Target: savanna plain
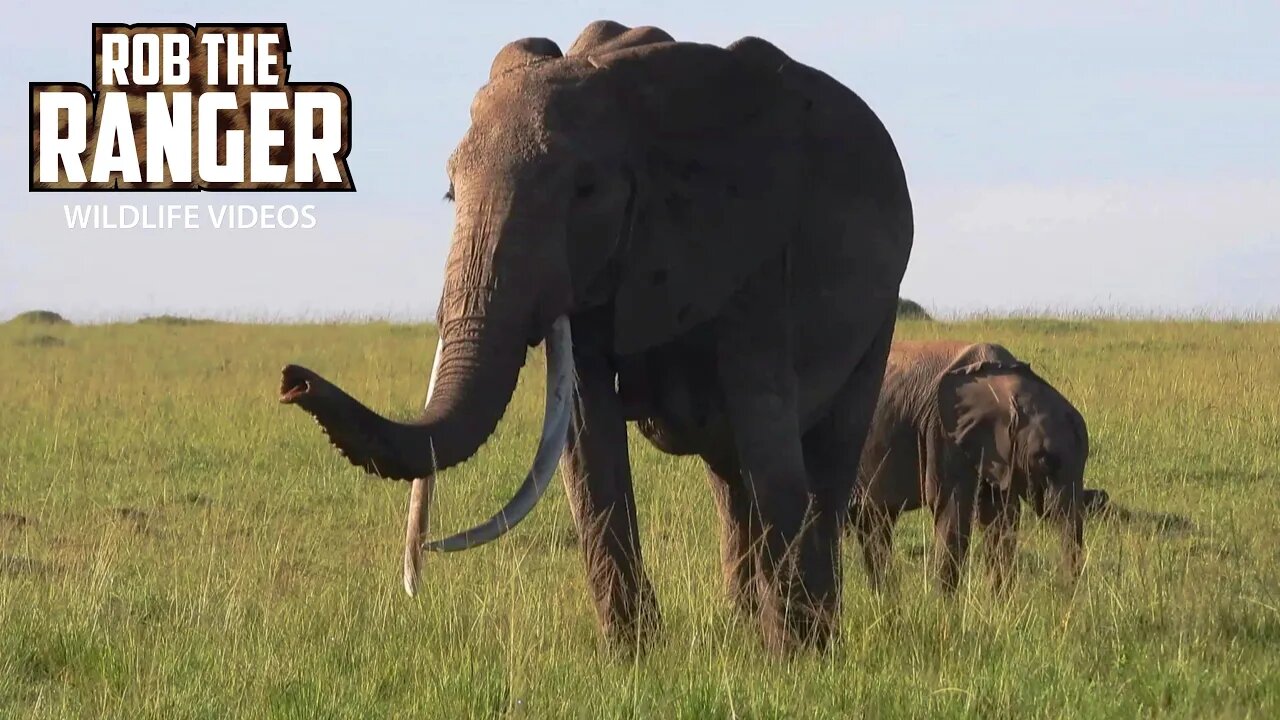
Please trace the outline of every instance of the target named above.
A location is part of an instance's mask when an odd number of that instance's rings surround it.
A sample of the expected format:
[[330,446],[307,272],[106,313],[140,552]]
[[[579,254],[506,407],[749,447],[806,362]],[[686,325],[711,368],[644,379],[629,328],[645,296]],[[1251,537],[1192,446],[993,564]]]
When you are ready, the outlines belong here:
[[[290,360],[315,368],[378,410],[408,417],[421,405],[435,339],[433,326],[376,323],[284,326],[170,321],[79,326],[22,321],[0,325],[0,718],[527,717],[1279,717],[1280,708],[1280,324],[1017,318],[957,322],[901,321],[897,337],[986,340],[1004,343],[1072,399],[1088,420],[1093,447],[1086,482],[1107,489],[1120,511],[1087,526],[1087,564],[1074,587],[1058,578],[1055,534],[1025,514],[1016,581],[1006,595],[992,592],[977,555],[956,598],[940,598],[928,574],[929,530],[920,512],[898,526],[895,589],[880,597],[868,589],[856,545],[845,545],[846,581],[840,639],[831,652],[782,660],[768,656],[722,596],[715,514],[698,460],[663,456],[635,436],[632,456],[647,571],[656,585],[665,623],[659,642],[639,656],[610,649],[599,640],[570,515],[558,484],[526,522],[499,542],[462,554],[427,557],[422,592],[410,600],[399,586],[406,485],[368,478],[341,460],[305,414],[276,404],[279,367]],[[531,455],[541,419],[542,353],[533,349],[519,390],[497,432],[474,460],[441,475],[432,526],[441,533],[487,518],[515,489]]]

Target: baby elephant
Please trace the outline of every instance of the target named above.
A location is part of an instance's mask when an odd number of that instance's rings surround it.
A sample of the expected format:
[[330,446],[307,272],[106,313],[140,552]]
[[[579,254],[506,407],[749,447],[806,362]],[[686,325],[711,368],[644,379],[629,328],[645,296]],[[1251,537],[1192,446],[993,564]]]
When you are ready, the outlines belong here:
[[895,343],[891,349],[881,394],[861,459],[859,483],[851,506],[850,522],[863,547],[865,561],[873,587],[882,585],[890,557],[893,526],[901,513],[927,506],[934,515],[934,559],[941,587],[948,592],[955,590],[975,519],[983,527],[986,552],[997,587],[1003,585],[1014,556],[1021,501],[1026,498],[1042,517],[1051,517],[1061,526],[1065,573],[1073,579],[1080,572],[1085,504],[1106,501],[1102,493],[1087,495],[1081,485],[1089,447],[1085,421],[1068,400],[1000,345],[936,341]]

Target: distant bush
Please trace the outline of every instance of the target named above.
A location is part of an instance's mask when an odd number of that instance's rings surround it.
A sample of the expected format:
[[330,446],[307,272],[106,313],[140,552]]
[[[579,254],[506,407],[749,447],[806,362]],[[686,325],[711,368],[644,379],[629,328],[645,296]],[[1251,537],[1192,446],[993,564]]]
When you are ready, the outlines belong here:
[[20,339],[15,343],[20,346],[31,347],[60,347],[65,345],[65,341],[58,337],[46,334],[42,334]]
[[34,310],[21,313],[14,317],[9,322],[17,324],[30,324],[61,325],[70,324],[70,322],[57,313],[49,310]]
[[209,319],[191,318],[165,314],[167,315],[144,317],[137,320],[137,324],[152,325],[177,326],[185,326],[215,324],[217,321]]
[[918,320],[933,320],[927,312],[922,305],[909,299],[904,298],[900,298],[897,313],[897,317],[901,319]]
[[1037,333],[1051,335],[1058,335],[1078,333],[1093,333],[1097,331],[1097,324],[1081,320],[1070,320],[1048,317],[1012,317],[997,319],[1003,326],[1020,332]]

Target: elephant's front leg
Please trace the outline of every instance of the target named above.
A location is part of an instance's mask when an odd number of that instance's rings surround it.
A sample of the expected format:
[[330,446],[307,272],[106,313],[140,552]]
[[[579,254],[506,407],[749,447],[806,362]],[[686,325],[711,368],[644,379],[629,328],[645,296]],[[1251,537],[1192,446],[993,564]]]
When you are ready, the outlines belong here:
[[979,514],[983,529],[984,553],[994,588],[998,591],[1004,591],[1011,574],[1016,553],[1017,537],[1021,511],[1021,502],[1009,492],[993,489],[980,501]]
[[944,593],[953,594],[958,587],[962,568],[968,551],[974,511],[974,500],[972,491],[952,487],[939,497],[934,509],[934,563],[940,588]]
[[962,452],[952,446],[940,427],[932,427],[925,434],[924,469],[924,495],[934,517],[933,562],[940,588],[944,593],[951,594],[958,588],[961,569],[968,551],[977,497],[977,491],[980,481],[974,469]]
[[562,474],[581,543],[589,585],[604,634],[619,645],[634,646],[650,636],[661,620],[651,584],[644,573],[628,454],[626,427],[614,386],[614,375],[607,358],[584,343],[574,351],[578,385]]

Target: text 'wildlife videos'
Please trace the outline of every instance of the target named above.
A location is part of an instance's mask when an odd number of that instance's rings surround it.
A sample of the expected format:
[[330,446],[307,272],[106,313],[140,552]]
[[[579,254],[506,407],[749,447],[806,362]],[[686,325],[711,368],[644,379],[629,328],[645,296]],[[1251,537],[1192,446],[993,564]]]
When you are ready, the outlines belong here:
[[67,229],[113,230],[118,229],[198,229],[202,228],[227,229],[309,230],[316,227],[315,205],[186,204],[143,205],[70,204],[62,206]]

